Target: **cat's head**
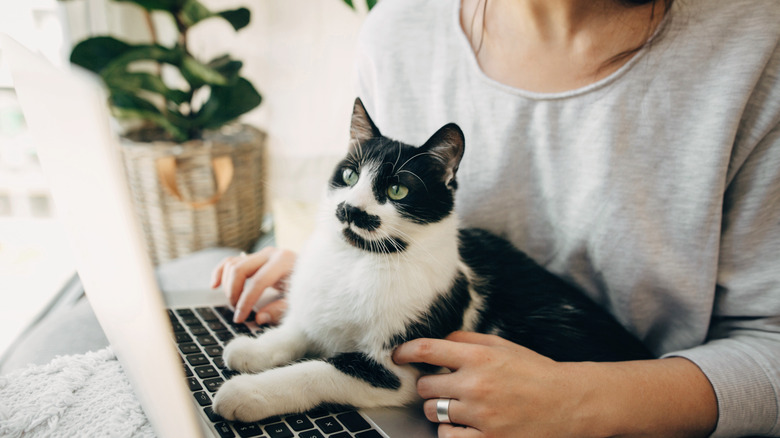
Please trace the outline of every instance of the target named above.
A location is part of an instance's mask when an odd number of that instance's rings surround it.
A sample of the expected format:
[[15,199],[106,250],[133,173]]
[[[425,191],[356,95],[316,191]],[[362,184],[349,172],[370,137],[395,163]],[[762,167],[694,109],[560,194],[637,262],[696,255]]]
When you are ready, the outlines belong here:
[[359,98],[355,102],[352,117],[350,146],[347,156],[337,165],[330,181],[328,193],[328,205],[336,219],[335,223],[344,241],[358,248],[375,253],[403,252],[415,240],[415,236],[447,218],[453,214],[457,170],[464,152],[464,135],[456,124],[445,125],[435,133],[419,148],[384,137],[369,116]]

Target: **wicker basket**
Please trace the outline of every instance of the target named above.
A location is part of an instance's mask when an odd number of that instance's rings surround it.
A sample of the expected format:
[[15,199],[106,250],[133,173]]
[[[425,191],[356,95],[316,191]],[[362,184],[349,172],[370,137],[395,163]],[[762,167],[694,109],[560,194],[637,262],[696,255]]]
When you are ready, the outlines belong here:
[[207,247],[220,246],[248,249],[260,237],[265,205],[264,190],[267,181],[265,169],[265,133],[245,125],[236,125],[205,134],[203,140],[193,140],[183,143],[159,141],[147,142],[123,139],[122,144],[123,157],[136,209],[141,218],[148,251],[155,265]]

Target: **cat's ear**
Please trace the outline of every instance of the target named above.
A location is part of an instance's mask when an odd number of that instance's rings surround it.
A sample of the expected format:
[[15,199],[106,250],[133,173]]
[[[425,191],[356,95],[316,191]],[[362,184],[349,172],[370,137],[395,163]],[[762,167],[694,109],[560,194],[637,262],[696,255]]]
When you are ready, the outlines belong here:
[[379,130],[375,125],[368,114],[360,98],[356,98],[353,108],[350,131],[351,143],[352,147],[356,147],[360,144],[372,138],[382,136]]
[[459,126],[453,123],[449,123],[437,131],[422,147],[430,152],[432,156],[441,162],[444,167],[444,183],[454,188],[454,179],[465,150],[465,139],[462,131]]

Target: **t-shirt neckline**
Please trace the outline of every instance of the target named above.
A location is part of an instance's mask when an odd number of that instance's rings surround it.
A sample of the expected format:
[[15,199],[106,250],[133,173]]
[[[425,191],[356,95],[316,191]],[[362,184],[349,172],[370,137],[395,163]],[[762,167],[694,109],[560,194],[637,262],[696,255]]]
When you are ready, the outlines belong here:
[[[498,81],[490,77],[483,71],[478,62],[475,54],[467,37],[460,24],[460,16],[462,0],[454,0],[451,17],[451,30],[455,35],[457,42],[457,49],[463,53],[469,68],[478,79],[503,92],[520,96],[534,100],[554,100],[570,98],[584,95],[604,87],[619,79],[644,57],[651,44],[647,44],[622,66],[617,70],[604,78],[581,87],[570,90],[549,93],[543,92],[536,92],[514,87]],[[652,42],[665,26],[672,11],[669,11],[655,30],[648,43]]]

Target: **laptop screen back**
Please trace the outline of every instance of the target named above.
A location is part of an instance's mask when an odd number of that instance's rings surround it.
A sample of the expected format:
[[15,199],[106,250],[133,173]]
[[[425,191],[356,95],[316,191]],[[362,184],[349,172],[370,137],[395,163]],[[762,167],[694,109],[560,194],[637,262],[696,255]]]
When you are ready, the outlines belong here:
[[157,434],[161,437],[202,437],[175,347],[170,337],[170,328],[149,258],[145,251],[125,176],[116,135],[111,131],[105,94],[96,78],[82,71],[61,71],[5,35],[0,34],[0,49],[11,70],[17,95],[36,146],[41,165],[49,181],[58,216],[67,231],[78,272],[91,305]]

